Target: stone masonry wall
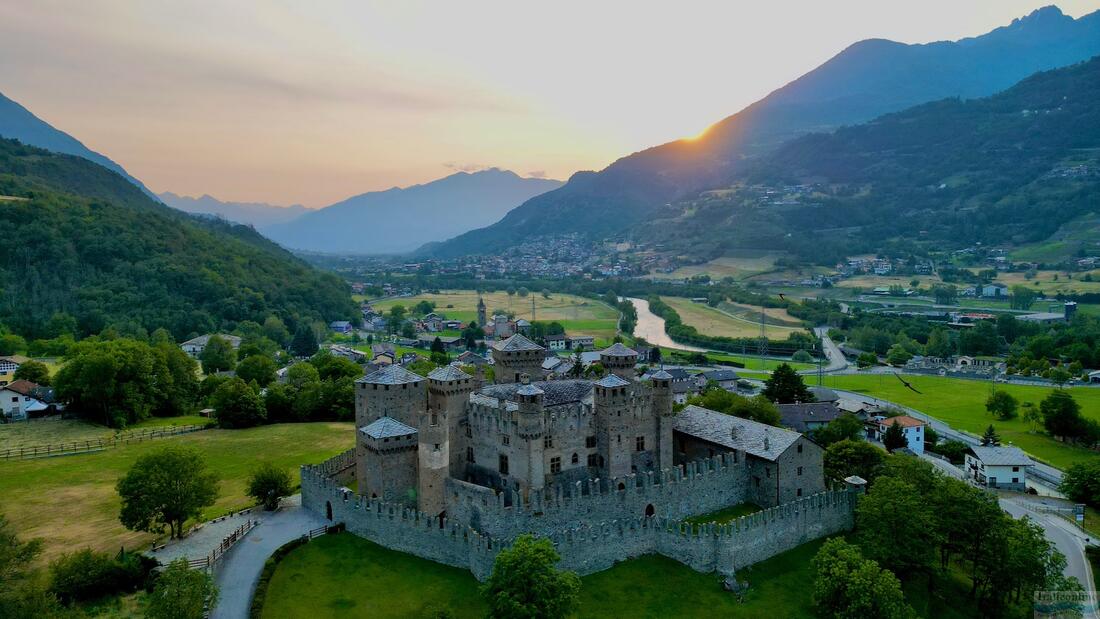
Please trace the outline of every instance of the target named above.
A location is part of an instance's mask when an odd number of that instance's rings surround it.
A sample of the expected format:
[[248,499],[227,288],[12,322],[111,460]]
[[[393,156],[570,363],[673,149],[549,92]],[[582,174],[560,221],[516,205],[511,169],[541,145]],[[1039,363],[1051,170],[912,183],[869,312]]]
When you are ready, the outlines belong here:
[[[342,489],[339,482],[327,476],[330,471],[355,470],[339,466],[350,452],[317,466],[305,466],[301,469],[303,505],[323,516],[331,505],[333,522],[344,522],[349,530],[382,546],[471,571],[480,581],[488,577],[497,553],[520,533],[531,531],[551,539],[562,556],[561,567],[584,575],[610,568],[616,562],[657,552],[699,571],[729,573],[821,537],[852,528],[856,495],[843,491],[825,492],[759,512],[723,525],[687,525],[677,517],[632,515],[637,507],[652,504],[660,510],[662,495],[674,501],[690,489],[708,497],[687,503],[703,507],[693,513],[705,513],[734,503],[713,507],[725,493],[715,494],[726,469],[690,465],[686,474],[670,474],[666,484],[641,482],[635,487],[581,496],[576,502],[569,498],[554,499],[551,505],[520,504],[519,510],[499,505],[500,512],[513,515],[500,529],[508,533],[497,538],[476,531],[464,522],[438,518],[378,500],[371,500]],[[553,516],[541,523],[536,507]],[[600,521],[599,515],[632,514]],[[569,521],[567,525],[555,529],[550,525]],[[523,528],[536,522],[547,526]],[[480,503],[481,496],[470,495]]]

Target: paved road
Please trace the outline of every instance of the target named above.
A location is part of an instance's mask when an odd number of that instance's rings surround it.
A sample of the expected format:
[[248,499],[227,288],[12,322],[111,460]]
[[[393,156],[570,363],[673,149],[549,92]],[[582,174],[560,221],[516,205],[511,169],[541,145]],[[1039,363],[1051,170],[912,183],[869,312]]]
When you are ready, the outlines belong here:
[[[825,326],[814,327],[814,333],[820,338],[825,355],[830,363],[821,370],[826,373],[838,372],[846,369],[849,365],[844,355],[838,346],[831,339],[828,334],[829,327]],[[816,373],[817,369],[804,371],[803,373]]]
[[224,555],[217,565],[215,578],[220,594],[218,602],[211,615],[211,619],[247,619],[252,595],[265,562],[276,549],[288,542],[307,533],[311,530],[326,524],[324,520],[301,507],[299,494],[285,500],[281,509],[277,512],[263,516],[261,525],[252,530],[245,538]]
[[203,524],[200,528],[194,530],[185,538],[171,542],[163,548],[155,551],[149,551],[149,555],[157,558],[163,565],[182,557],[189,560],[206,558],[218,547],[227,536],[250,520],[263,517],[263,512],[257,509],[253,511],[243,512]]

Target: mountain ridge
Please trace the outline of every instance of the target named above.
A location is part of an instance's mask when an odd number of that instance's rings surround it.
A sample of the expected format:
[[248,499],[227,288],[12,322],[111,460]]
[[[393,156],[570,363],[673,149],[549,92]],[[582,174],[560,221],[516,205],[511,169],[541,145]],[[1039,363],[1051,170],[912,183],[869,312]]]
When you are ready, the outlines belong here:
[[224,201],[208,194],[197,197],[182,195],[167,191],[158,194],[158,198],[168,206],[189,213],[219,216],[234,222],[259,227],[286,222],[307,213],[311,210],[299,204],[283,206],[259,202],[246,202]]

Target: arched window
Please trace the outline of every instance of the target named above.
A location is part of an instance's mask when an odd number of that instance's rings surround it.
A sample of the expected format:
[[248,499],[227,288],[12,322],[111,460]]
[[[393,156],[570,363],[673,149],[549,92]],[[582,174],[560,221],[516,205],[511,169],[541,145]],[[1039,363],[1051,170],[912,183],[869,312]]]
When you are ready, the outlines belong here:
[[579,456],[577,453],[573,453],[571,459],[571,464],[576,465],[579,463]]
[[653,517],[655,514],[655,509],[653,505],[652,504],[648,504],[645,509],[644,513],[645,517]]
[[620,482],[618,485],[618,490],[623,491],[621,490],[625,490],[626,487],[624,483]]

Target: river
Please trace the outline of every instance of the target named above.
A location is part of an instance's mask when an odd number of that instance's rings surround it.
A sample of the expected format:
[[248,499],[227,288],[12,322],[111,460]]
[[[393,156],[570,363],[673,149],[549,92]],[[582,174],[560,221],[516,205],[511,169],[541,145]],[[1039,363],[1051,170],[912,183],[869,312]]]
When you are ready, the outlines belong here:
[[649,344],[674,349],[695,352],[706,352],[706,349],[678,343],[672,340],[665,331],[665,320],[651,311],[647,300],[632,298],[627,298],[635,308],[637,315],[637,321],[634,331],[634,336],[645,339]]

